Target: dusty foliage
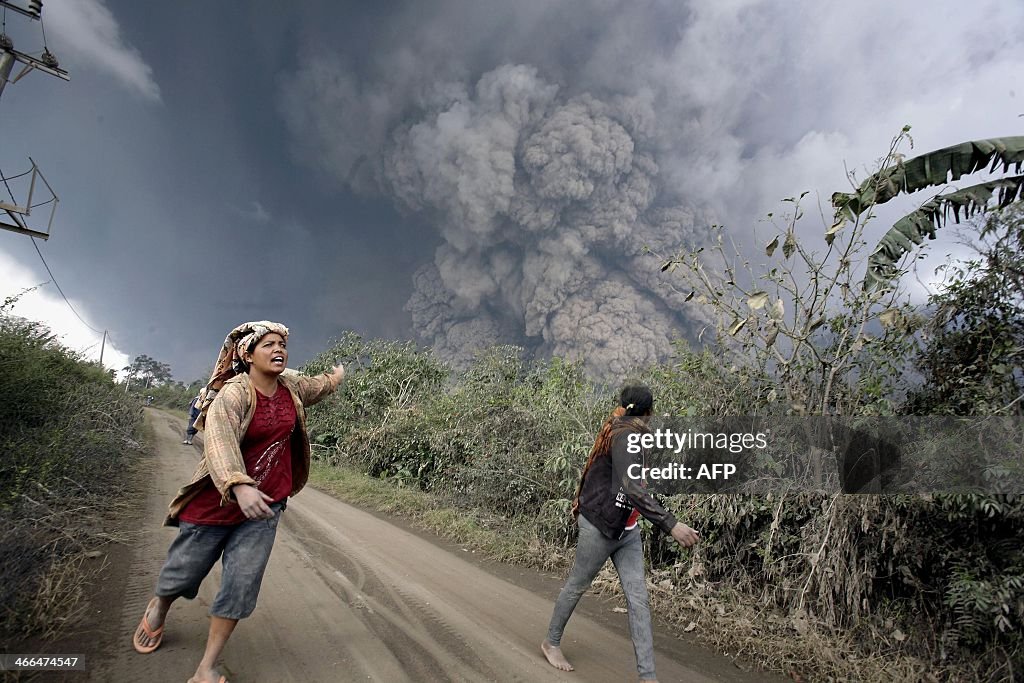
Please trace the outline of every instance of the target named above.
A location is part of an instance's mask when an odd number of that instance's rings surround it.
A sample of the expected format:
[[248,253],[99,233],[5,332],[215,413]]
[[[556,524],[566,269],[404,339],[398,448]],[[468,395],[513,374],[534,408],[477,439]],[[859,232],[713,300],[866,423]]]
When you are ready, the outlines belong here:
[[1024,530],[1024,505],[980,496],[936,497],[793,494],[775,497],[705,496],[669,501],[705,534],[703,542],[690,553],[681,553],[659,536],[650,538],[652,593],[663,614],[731,653],[742,654],[747,660],[823,680],[1010,680],[1019,660],[1022,611],[1020,536]]
[[111,526],[103,521],[116,511],[117,492],[123,482],[125,458],[138,449],[137,435],[141,417],[137,403],[124,394],[102,370],[59,345],[44,326],[10,316],[4,309],[10,302],[0,309],[0,391],[6,398],[0,405],[0,498],[0,644],[32,636],[50,638],[78,616],[78,607],[89,572],[97,568],[97,549],[111,540],[103,530]]
[[[702,541],[693,551],[682,551],[659,533],[644,530],[656,610],[729,653],[742,653],[750,662],[813,680],[1014,680],[1024,668],[1024,502],[1018,497],[973,494],[912,496],[798,494],[781,490],[771,495],[695,495],[668,499],[668,506],[702,533]],[[773,260],[761,272],[738,252],[731,256],[721,242],[716,261],[728,268],[716,275],[697,250],[666,260],[666,271],[684,279],[720,324],[700,353],[680,343],[670,361],[634,373],[655,391],[657,412],[683,416],[743,415],[878,416],[937,414],[1021,416],[1020,324],[1023,319],[1018,283],[1020,230],[1019,208],[993,216],[984,232],[992,241],[981,259],[957,272],[948,290],[928,307],[914,307],[896,290],[865,292],[856,264],[864,264],[863,220],[827,229],[820,254],[798,236],[799,200],[793,199],[795,210],[761,252]],[[588,383],[579,367],[561,360],[525,361],[514,347],[483,351],[471,368],[455,371],[410,344],[362,340],[350,334],[310,366],[322,370],[336,355],[349,359],[351,375],[344,397],[312,409],[311,424],[323,462],[344,464],[400,487],[433,492],[452,505],[532,526],[537,548],[551,542],[571,548],[576,532],[566,511],[597,427],[614,406],[614,388]],[[983,359],[970,350],[990,349]]]
[[[683,250],[664,261],[663,270],[678,277],[693,299],[713,314],[713,336],[731,376],[724,383],[740,389],[732,404],[700,401],[688,408],[700,415],[834,416],[969,415],[1020,421],[1024,386],[1020,352],[1024,307],[1020,293],[1021,204],[1013,204],[974,224],[981,242],[973,242],[980,258],[951,268],[945,286],[923,307],[912,305],[897,279],[906,272],[890,262],[886,286],[864,287],[863,271],[871,265],[864,231],[872,216],[870,201],[849,216],[841,211],[817,238],[807,230],[800,198],[791,198],[792,210],[771,220],[772,231],[761,247],[737,246],[720,237],[714,245]],[[800,637],[794,642],[809,645],[822,634],[860,646],[841,658],[817,657],[810,648],[797,669],[821,676],[918,680],[929,677],[1011,681],[1024,665],[1021,516],[1023,502],[1016,496],[838,497],[786,496],[772,498],[713,498],[694,505],[693,520],[710,530],[697,554],[700,569],[713,582],[779,611]],[[1019,444],[1008,446],[1000,471],[984,472],[986,477],[1020,476]],[[910,139],[905,128],[880,164],[883,171],[903,168],[899,147]],[[881,171],[859,187],[872,197],[888,174]],[[951,469],[958,465],[948,452],[923,454]],[[710,559],[724,547],[719,571]]]
[[[902,680],[972,678],[1018,667],[1024,611],[1020,539],[1024,534],[1024,504],[1018,500],[971,495],[936,497],[798,494],[762,496],[681,496],[665,502],[704,534],[701,545],[684,553],[659,533],[645,530],[654,594],[661,612],[727,650],[766,667],[798,672],[813,679]],[[612,406],[609,388],[587,385],[577,367],[557,361],[525,363],[512,348],[492,349],[467,371],[444,378],[440,365],[408,346],[404,364],[396,358],[384,366],[412,386],[427,368],[434,380],[407,394],[402,405],[375,402],[362,387],[374,387],[373,368],[355,369],[347,400],[332,400],[310,412],[316,438],[332,446],[316,449],[322,462],[353,466],[400,488],[430,491],[451,505],[474,511],[472,528],[488,525],[480,510],[517,528],[533,526],[533,539],[522,542],[548,558],[550,543],[572,547],[575,531],[566,509],[595,429]],[[680,345],[675,361],[640,374],[662,398],[658,409],[678,414],[715,409],[728,412],[750,398],[722,379],[730,374],[712,353],[692,353]],[[507,558],[542,565],[544,558],[512,555]],[[365,416],[352,416],[354,401]],[[819,655],[825,642],[829,656]]]

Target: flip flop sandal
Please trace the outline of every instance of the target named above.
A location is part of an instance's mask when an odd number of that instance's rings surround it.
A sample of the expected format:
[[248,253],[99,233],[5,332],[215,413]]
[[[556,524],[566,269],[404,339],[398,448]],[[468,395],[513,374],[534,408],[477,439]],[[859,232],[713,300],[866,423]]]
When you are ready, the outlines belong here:
[[[218,680],[218,683],[229,683],[224,675],[221,675]],[[192,676],[187,683],[204,683],[196,679]]]
[[[133,645],[135,650],[141,654],[147,654],[152,652],[160,646],[164,629],[163,625],[155,629],[151,629],[146,619],[146,615],[157,599],[154,597],[148,604],[140,622],[133,636]],[[150,645],[142,645],[140,641],[140,637],[143,633],[152,641]]]

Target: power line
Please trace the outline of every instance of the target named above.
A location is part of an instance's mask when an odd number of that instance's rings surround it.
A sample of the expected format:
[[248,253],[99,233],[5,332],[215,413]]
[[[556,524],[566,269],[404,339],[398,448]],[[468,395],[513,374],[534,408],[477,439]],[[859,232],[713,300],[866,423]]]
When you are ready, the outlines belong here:
[[[72,305],[65,295],[42,254],[34,237],[29,236],[35,249],[55,286],[67,305],[82,324],[95,333],[100,334],[104,334],[104,332],[96,329],[84,321]],[[16,201],[12,191],[8,182],[9,179],[3,175],[2,170],[0,170],[0,177],[11,198],[12,202]]]
[[0,180],[2,180],[13,203],[17,203],[12,190],[10,186],[8,181],[22,177],[25,173],[14,176],[10,178],[4,176],[0,168]]
[[49,52],[46,41],[46,37],[44,24],[41,15],[38,19],[41,30],[44,48],[44,52]]
[[94,328],[84,321],[72,305],[63,292],[40,250],[34,238],[30,236],[34,247],[43,263],[53,283],[61,295],[65,302],[78,319],[90,330],[98,334],[103,334],[103,331]]

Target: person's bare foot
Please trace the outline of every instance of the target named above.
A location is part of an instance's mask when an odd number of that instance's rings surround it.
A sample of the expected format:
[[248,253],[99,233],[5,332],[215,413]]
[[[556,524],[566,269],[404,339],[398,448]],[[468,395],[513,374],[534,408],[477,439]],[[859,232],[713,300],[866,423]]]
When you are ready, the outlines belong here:
[[135,639],[136,645],[145,649],[149,648],[162,639],[162,627],[165,621],[168,610],[172,601],[158,597],[150,601],[144,614],[145,625],[149,628],[149,632],[140,624],[136,632]]
[[541,645],[541,649],[547,660],[552,666],[560,670],[567,671],[574,671],[574,668],[565,657],[560,648],[551,644],[545,639]]
[[226,677],[220,674],[215,669],[197,669],[195,675],[189,679],[189,683],[227,683]]

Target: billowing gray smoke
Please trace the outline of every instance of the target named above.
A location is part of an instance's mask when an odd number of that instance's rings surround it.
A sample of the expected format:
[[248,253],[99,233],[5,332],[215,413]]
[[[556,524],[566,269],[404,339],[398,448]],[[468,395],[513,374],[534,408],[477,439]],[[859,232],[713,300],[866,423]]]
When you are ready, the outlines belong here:
[[413,276],[414,291],[408,303],[416,332],[445,358],[463,363],[485,346],[498,343],[521,343],[539,353],[583,360],[594,375],[620,378],[632,368],[666,357],[672,338],[684,335],[683,302],[656,275],[659,263],[640,252],[645,244],[665,253],[695,239],[696,214],[687,208],[658,206],[658,164],[644,144],[643,127],[651,125],[651,111],[641,99],[620,97],[605,102],[585,93],[565,98],[531,66],[504,65],[484,74],[471,88],[445,82],[424,93],[419,116],[394,125],[380,150],[365,150],[361,172],[408,209],[428,215],[445,240],[432,259]]
[[[993,115],[1014,122],[1019,110],[966,105],[1007,89],[1020,69],[1019,51],[998,49],[1014,44],[1024,20],[1024,5],[978,0],[969,12],[956,0],[851,3],[657,0],[518,0],[514,3],[444,0],[423,3],[400,0],[357,20],[357,28],[342,36],[307,29],[300,68],[287,78],[281,105],[298,158],[318,165],[353,190],[386,195],[442,237],[442,245],[413,277],[414,291],[408,303],[416,331],[447,357],[463,360],[481,346],[500,340],[584,360],[595,373],[612,377],[668,353],[671,337],[692,332],[697,311],[684,310],[684,296],[658,275],[658,261],[640,252],[644,243],[661,253],[708,240],[706,203],[747,249],[767,243],[772,227],[758,237],[757,217],[778,209],[780,199],[813,188],[824,198],[845,185],[843,162],[856,169],[883,153],[892,135],[908,122],[933,136],[926,149],[993,134]],[[949,108],[934,107],[952,92],[961,94]],[[819,242],[824,228],[812,221],[807,228]],[[413,245],[431,239],[410,233]]]

